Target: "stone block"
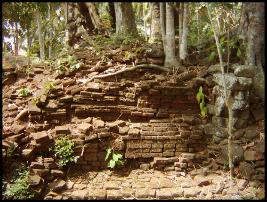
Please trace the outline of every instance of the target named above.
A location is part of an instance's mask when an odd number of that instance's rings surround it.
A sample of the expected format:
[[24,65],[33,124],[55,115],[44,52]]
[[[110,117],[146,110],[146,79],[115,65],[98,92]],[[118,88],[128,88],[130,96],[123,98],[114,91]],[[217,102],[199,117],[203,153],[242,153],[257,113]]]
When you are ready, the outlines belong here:
[[33,133],[31,135],[36,142],[36,143],[40,143],[41,144],[49,142],[50,139],[49,138],[48,134],[44,131],[41,132]]
[[82,133],[85,134],[93,129],[93,126],[89,123],[82,123],[78,125],[77,126],[78,130]]
[[70,134],[70,131],[68,126],[56,126],[55,129],[56,134]]

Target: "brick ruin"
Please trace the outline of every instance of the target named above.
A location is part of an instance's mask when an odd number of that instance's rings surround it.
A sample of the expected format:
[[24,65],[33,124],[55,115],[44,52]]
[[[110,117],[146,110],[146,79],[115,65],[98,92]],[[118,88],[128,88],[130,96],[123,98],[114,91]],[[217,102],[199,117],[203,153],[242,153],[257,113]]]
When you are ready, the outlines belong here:
[[[174,83],[173,78],[155,70],[142,69],[81,84],[76,77],[72,76],[57,79],[53,82],[56,88],[51,88],[49,93],[44,89],[37,90],[35,97],[39,98],[28,102],[26,112],[29,116],[24,117],[31,123],[26,126],[15,120],[12,126],[12,131],[3,133],[3,160],[7,159],[7,151],[13,141],[18,145],[21,160],[29,163],[31,174],[36,192],[41,193],[44,187],[44,182],[52,184],[54,179],[66,177],[66,172],[58,167],[55,161],[54,156],[49,150],[57,137],[67,136],[75,142],[75,156],[79,156],[77,162],[71,166],[80,169],[99,170],[107,168],[107,161],[105,161],[106,149],[111,148],[122,154],[127,163],[135,162],[142,169],[174,170],[178,173],[187,172],[203,164],[212,153],[225,154],[224,150],[227,142],[227,135],[226,131],[227,115],[226,110],[221,101],[222,89],[219,71],[216,65],[201,71],[188,76],[188,71],[185,75],[187,81],[178,80],[179,74]],[[251,91],[252,76],[243,72],[249,72],[243,65],[234,69],[239,69],[228,74],[230,82],[234,81],[234,87],[233,94],[236,100],[235,119],[235,126],[234,141],[236,154],[235,163],[242,170],[241,174],[249,179],[255,170],[260,173],[265,164],[264,155],[264,146],[261,141],[256,140],[263,128],[260,121],[264,120],[264,107]],[[202,119],[199,114],[200,110],[196,98],[196,94],[201,84],[208,99],[207,104],[209,118]],[[40,67],[35,69],[35,74],[42,74],[44,70]],[[9,99],[22,99],[12,92]],[[252,141],[256,142],[248,148],[243,146]],[[259,122],[260,130],[251,125]],[[262,175],[256,175],[257,179],[262,179]],[[210,162],[206,162],[210,167],[214,165]],[[217,163],[224,162],[219,159]],[[257,167],[251,167],[254,163]]]
[[[151,166],[157,169],[167,169],[166,166],[175,164],[175,170],[180,171],[189,168],[193,168],[194,162],[200,162],[204,156],[200,154],[206,149],[207,139],[204,134],[201,126],[202,121],[199,115],[199,108],[195,96],[195,90],[186,86],[176,87],[166,82],[161,83],[154,79],[141,80],[137,79],[145,75],[145,70],[124,75],[116,81],[109,81],[114,79],[109,78],[104,81],[100,81],[90,82],[81,87],[75,85],[67,88],[65,91],[61,88],[55,88],[50,95],[41,94],[41,100],[37,103],[38,107],[33,103],[29,106],[30,121],[41,123],[34,126],[36,131],[42,131],[30,134],[38,139],[31,141],[32,149],[42,150],[42,143],[46,145],[45,141],[39,139],[43,136],[39,134],[53,125],[55,126],[50,135],[54,138],[63,135],[68,135],[76,144],[75,154],[80,157],[75,165],[93,169],[102,169],[107,168],[107,162],[104,160],[107,148],[112,147],[115,151],[119,151],[123,153],[125,159],[137,159],[141,161],[148,159],[151,161]],[[72,78],[65,80],[58,80],[56,84],[66,86],[76,82]],[[162,79],[160,75],[155,75],[158,80]],[[74,121],[77,121],[77,126],[73,126]],[[47,134],[47,141],[51,140]]]

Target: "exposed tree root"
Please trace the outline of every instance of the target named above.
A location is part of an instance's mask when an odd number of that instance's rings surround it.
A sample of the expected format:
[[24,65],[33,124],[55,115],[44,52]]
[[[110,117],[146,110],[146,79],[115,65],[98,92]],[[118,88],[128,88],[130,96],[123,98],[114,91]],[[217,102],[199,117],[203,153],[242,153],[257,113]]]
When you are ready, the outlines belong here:
[[126,68],[113,73],[110,73],[102,75],[98,75],[94,76],[86,82],[89,82],[95,79],[102,78],[104,78],[117,75],[125,72],[133,71],[137,69],[147,68],[163,71],[167,72],[171,71],[167,68],[162,66],[151,64],[139,64],[141,65],[137,65],[130,68]]
[[27,109],[23,109],[15,118],[15,121],[18,120],[22,119],[24,116],[28,114],[28,110]]

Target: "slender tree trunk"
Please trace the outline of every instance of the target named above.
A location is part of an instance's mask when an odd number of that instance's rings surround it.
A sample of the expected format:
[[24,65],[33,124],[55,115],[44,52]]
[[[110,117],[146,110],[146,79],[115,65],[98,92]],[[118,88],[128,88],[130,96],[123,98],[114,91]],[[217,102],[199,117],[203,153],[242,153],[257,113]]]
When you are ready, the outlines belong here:
[[18,23],[15,23],[15,33],[14,44],[15,52],[15,56],[18,56],[19,44],[19,40],[18,27]]
[[110,2],[108,3],[109,5],[109,11],[111,18],[111,26],[115,31],[116,27],[116,16],[115,11],[114,2]]
[[38,30],[39,43],[40,49],[40,59],[43,60],[45,59],[45,55],[44,42],[42,29],[41,18],[40,13],[37,9],[36,15],[37,19],[36,17],[37,20]]
[[144,8],[142,10],[143,18],[144,32],[145,40],[147,41],[146,27],[145,13],[145,6],[141,7]]
[[164,52],[166,55],[166,22],[165,24],[166,16],[166,4],[162,2],[160,2],[160,15],[161,29],[162,37]]
[[164,65],[167,67],[171,67],[179,65],[178,64],[177,58],[175,56],[175,39],[174,20],[174,12],[171,3],[166,3],[166,50],[165,61]]
[[185,60],[188,54],[187,49],[187,45],[188,29],[188,22],[189,8],[188,10],[189,6],[189,3],[184,3],[184,7],[183,22],[183,26],[182,39],[180,51],[180,58],[181,60]]
[[68,25],[68,2],[62,4],[64,5],[62,6],[64,10],[65,25],[65,43],[67,46],[68,47],[69,36]]
[[137,30],[136,26],[134,13],[132,7],[132,3],[127,3],[115,2],[114,4],[115,8],[116,18],[116,34],[126,34],[135,35],[137,34]]
[[151,6],[152,6],[152,10],[151,25],[151,34],[150,43],[155,43],[153,42],[161,41],[162,36],[160,28],[160,12],[159,3],[157,2],[153,2]]
[[217,24],[215,23],[213,23],[212,18],[210,12],[210,8],[207,2],[206,6],[207,5],[208,14],[213,30],[214,36],[216,43],[218,53],[220,62],[221,70],[223,77],[224,97],[224,101],[228,110],[228,117],[229,115],[228,122],[228,158],[230,173],[230,175],[231,179],[234,175],[234,170],[232,144],[232,139],[233,133],[232,135],[233,121],[233,110],[232,112],[233,101],[234,101],[231,95],[231,93],[227,93],[226,83],[222,55],[221,51],[220,46],[218,35],[220,35],[218,33],[219,29]]
[[[49,41],[48,54],[48,58],[51,59],[52,57],[52,45],[51,47],[52,41],[52,36],[53,38],[52,33],[52,25],[51,26],[49,32]],[[50,21],[51,22],[52,20],[51,13],[52,9],[52,5],[50,1],[48,4],[48,17]],[[51,25],[52,24],[53,24],[52,22]]]
[[197,43],[201,42],[200,41],[200,37],[199,39],[200,34],[199,29],[199,12],[197,9],[196,13],[196,17],[197,27]]
[[180,60],[181,48],[182,43],[183,27],[183,11],[184,3],[180,2],[180,7],[179,11],[180,9],[179,16],[179,58]]
[[30,67],[30,61],[31,63],[30,56],[31,44],[31,40],[30,31],[28,27],[27,34],[27,58],[28,62],[26,63],[28,63],[28,67]]

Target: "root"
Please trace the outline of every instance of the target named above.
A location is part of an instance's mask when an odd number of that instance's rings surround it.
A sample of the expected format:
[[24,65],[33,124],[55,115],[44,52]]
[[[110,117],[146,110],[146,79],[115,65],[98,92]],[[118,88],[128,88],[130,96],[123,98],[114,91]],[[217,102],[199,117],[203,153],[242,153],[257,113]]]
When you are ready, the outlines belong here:
[[113,73],[110,73],[102,75],[98,75],[94,76],[86,82],[89,82],[95,79],[102,78],[104,78],[117,75],[125,72],[133,71],[137,69],[148,68],[162,71],[169,72],[169,69],[162,66],[160,66],[152,64],[139,64],[141,65],[137,65],[130,68],[126,68]]
[[28,109],[24,109],[15,117],[15,121],[22,119],[24,116],[28,114]]

